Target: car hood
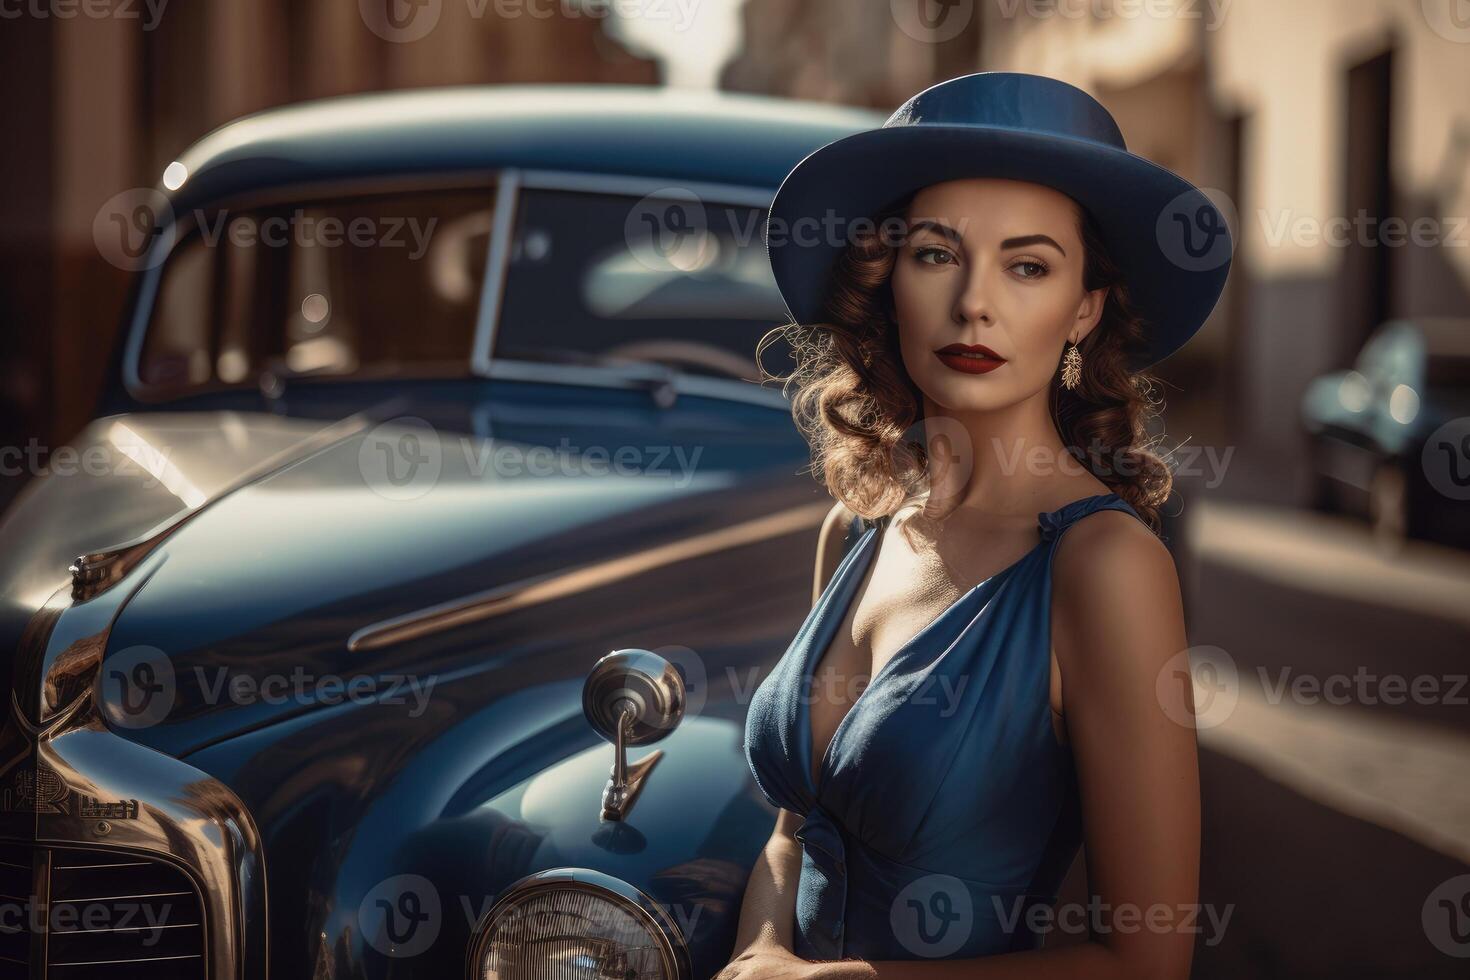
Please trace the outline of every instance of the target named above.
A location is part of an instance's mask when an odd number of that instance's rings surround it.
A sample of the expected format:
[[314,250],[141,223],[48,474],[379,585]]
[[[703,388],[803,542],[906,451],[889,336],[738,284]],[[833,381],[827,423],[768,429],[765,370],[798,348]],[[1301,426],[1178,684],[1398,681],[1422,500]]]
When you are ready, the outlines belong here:
[[320,421],[229,411],[167,412],[110,416],[94,421],[66,446],[54,452],[0,519],[0,649],[12,651],[23,627],[57,590],[69,586],[68,565],[79,555],[124,543],[164,526],[221,493],[244,474],[277,460],[290,460],[325,424]]
[[[175,755],[342,700],[345,685],[407,697],[433,679],[515,665],[575,632],[589,592],[615,617],[653,611],[643,589],[677,586],[681,560],[671,549],[693,534],[795,506],[811,519],[812,495],[794,496],[792,475],[806,450],[787,418],[763,408],[762,425],[691,423],[641,407],[628,413],[605,410],[572,426],[541,415],[477,432],[458,431],[417,418],[400,418],[370,426],[231,492],[196,513],[161,544],[110,631],[101,692],[108,721],[135,739]],[[504,610],[465,625],[441,624],[421,635],[373,640],[374,627],[473,596],[506,599]],[[135,717],[127,715],[140,663],[166,703]],[[602,634],[585,647],[591,660],[607,650],[597,645]]]

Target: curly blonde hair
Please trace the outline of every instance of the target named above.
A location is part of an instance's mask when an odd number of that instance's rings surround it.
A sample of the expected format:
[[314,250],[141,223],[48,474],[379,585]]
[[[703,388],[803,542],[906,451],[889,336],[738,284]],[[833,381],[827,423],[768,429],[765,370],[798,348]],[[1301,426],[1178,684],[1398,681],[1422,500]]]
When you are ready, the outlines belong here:
[[[902,363],[890,279],[900,245],[887,230],[893,218],[903,218],[913,194],[877,215],[872,230],[855,231],[829,275],[825,323],[785,323],[765,333],[756,345],[757,362],[768,345],[785,338],[797,365],[788,376],[771,374],[760,364],[761,380],[783,381],[795,422],[811,447],[812,471],[832,496],[854,513],[869,519],[891,514],[925,485],[928,469],[925,447],[911,435],[922,415],[923,397]],[[1128,286],[1107,251],[1094,217],[1079,203],[1079,229],[1085,250],[1084,289],[1110,288],[1100,322],[1081,343],[1082,375],[1075,389],[1066,389],[1057,373],[1051,388],[1050,414],[1068,452],[1137,511],[1157,533],[1160,507],[1172,491],[1173,473],[1147,433],[1163,402],[1152,398],[1156,379],[1130,366],[1142,351],[1147,324],[1130,305]]]

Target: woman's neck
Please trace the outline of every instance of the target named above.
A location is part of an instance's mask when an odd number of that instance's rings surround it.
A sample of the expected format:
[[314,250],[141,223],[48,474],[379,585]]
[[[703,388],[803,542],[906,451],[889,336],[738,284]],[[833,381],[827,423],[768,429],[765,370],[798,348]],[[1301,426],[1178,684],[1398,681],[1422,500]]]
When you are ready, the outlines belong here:
[[955,507],[992,514],[998,519],[1032,520],[1038,511],[1047,511],[1091,492],[1104,492],[1106,488],[1066,447],[1050,415],[1046,389],[1028,400],[987,412],[953,412],[925,398],[924,433],[929,452],[930,501],[943,512]]

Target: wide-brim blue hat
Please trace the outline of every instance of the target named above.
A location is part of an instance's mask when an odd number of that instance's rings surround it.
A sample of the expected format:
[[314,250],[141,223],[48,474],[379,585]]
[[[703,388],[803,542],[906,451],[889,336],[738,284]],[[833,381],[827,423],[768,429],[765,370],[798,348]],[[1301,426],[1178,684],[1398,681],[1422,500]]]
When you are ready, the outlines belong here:
[[774,198],[766,226],[767,249],[777,285],[794,320],[800,323],[825,322],[831,269],[848,241],[844,229],[877,215],[920,187],[966,177],[1010,178],[1049,186],[1075,199],[1095,217],[1107,249],[1122,272],[1136,311],[1145,319],[1146,347],[1131,367],[1140,371],[1176,351],[1202,326],[1217,303],[1227,277],[1235,245],[1224,214],[1208,196],[1183,177],[1128,150],[1119,127],[1105,108],[1082,89],[1053,78],[1028,73],[980,72],[943,81],[910,98],[881,127],[841,138],[812,152],[789,172]]

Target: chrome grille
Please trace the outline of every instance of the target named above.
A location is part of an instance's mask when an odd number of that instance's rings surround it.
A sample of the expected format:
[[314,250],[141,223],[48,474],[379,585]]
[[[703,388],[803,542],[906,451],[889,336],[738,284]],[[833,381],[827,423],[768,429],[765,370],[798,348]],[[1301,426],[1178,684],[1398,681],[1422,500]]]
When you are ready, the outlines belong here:
[[0,842],[0,980],[43,976],[51,980],[114,980],[145,976],[152,980],[201,980],[206,976],[202,903],[193,881],[180,869],[147,856],[92,849],[45,847]]

